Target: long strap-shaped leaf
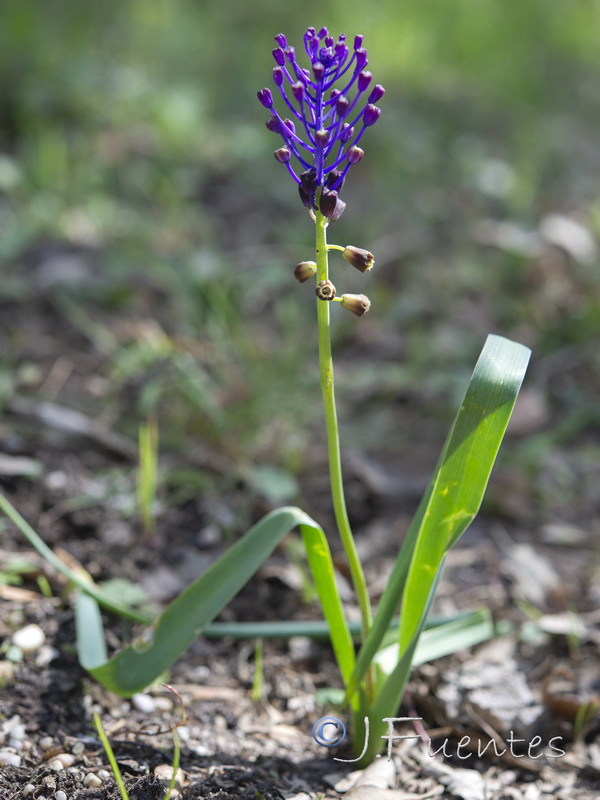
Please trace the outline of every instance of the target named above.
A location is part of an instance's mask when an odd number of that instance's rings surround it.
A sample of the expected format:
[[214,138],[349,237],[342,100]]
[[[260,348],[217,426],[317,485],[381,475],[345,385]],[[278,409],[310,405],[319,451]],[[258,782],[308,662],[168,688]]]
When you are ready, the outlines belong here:
[[[97,660],[103,649],[97,644],[103,635],[94,599],[88,596],[80,598],[84,605],[78,604],[78,630],[88,630],[87,637],[78,637],[78,648],[81,664],[105,687],[120,695],[127,696],[143,689],[169,668],[241,589],[269,556],[278,544],[294,527],[299,526],[307,547],[311,568],[316,570],[315,577],[320,598],[329,627],[333,646],[340,663],[346,663],[346,677],[350,676],[354,663],[354,650],[335,584],[330,552],[323,531],[308,515],[295,507],[286,507],[270,513],[245,534],[214,564],[172,602],[158,619],[148,637],[128,647],[108,661],[99,664]],[[95,635],[89,635],[89,628],[95,628]]]
[[[479,509],[493,465],[523,380],[531,352],[525,346],[490,334],[480,355],[463,401],[447,439],[433,477],[416,512],[377,608],[372,627],[357,657],[355,669],[346,693],[347,702],[362,680],[377,651],[402,598],[401,623],[399,627],[400,653],[410,651],[415,636],[422,626],[424,610],[444,556],[466,529]],[[406,677],[407,671],[405,663],[395,676],[390,676],[387,687],[398,684],[400,675]],[[394,710],[393,697],[388,696],[389,714]]]

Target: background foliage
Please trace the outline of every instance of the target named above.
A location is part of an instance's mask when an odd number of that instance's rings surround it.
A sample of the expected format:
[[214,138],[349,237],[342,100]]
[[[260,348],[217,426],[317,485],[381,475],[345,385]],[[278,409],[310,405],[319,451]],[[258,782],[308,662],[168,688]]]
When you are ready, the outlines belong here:
[[[353,170],[344,193],[349,208],[330,233],[332,241],[366,247],[376,255],[376,269],[366,278],[334,265],[338,289],[369,293],[374,308],[364,321],[334,314],[342,419],[352,449],[411,462],[424,445],[429,471],[474,360],[488,331],[516,338],[535,350],[526,399],[508,458],[517,483],[496,500],[503,512],[574,521],[592,507],[593,470],[600,453],[598,318],[600,310],[600,271],[593,237],[600,231],[600,147],[596,130],[600,112],[600,4],[592,1],[386,0],[350,5],[337,0],[328,3],[225,0],[109,0],[97,5],[70,0],[5,2],[0,31],[0,305],[0,401],[27,395],[82,409],[133,437],[150,412],[159,418],[161,451],[174,457],[162,464],[161,497],[176,502],[217,488],[233,497],[241,480],[265,503],[298,500],[297,483],[323,461],[314,443],[321,434],[312,292],[291,278],[293,264],[310,257],[313,229],[284,170],[270,155],[276,140],[264,127],[265,112],[256,101],[256,90],[271,83],[273,35],[282,31],[299,46],[307,24],[364,35],[374,79],[386,86],[382,117],[365,141],[366,159]],[[57,356],[46,343],[59,330],[67,341],[75,372],[53,393],[44,379]],[[188,456],[206,447],[211,469],[190,468]],[[576,221],[581,226],[557,238],[556,215]],[[77,380],[92,357],[95,380]],[[11,311],[26,304],[32,324]],[[307,483],[319,503],[319,484]]]

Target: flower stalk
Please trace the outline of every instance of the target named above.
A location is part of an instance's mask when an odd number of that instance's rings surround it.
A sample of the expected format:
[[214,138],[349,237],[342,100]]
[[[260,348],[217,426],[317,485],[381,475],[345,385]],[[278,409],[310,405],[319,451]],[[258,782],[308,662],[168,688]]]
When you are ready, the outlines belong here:
[[[330,327],[330,304],[317,299],[320,379],[324,408],[326,426],[331,492],[336,523],[348,562],[349,568],[361,615],[362,632],[365,637],[372,625],[372,612],[364,573],[357,551],[347,512],[342,474],[339,430],[335,400],[334,379]],[[329,220],[318,210],[316,216],[316,246],[317,282],[328,281],[328,249],[326,233]]]

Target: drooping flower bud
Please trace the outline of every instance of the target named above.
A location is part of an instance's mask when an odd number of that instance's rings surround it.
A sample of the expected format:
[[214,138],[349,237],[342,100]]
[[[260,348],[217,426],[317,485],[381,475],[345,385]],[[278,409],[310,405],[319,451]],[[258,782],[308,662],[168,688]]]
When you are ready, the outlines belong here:
[[335,186],[338,193],[343,189],[344,180],[343,173],[336,169],[332,169],[330,173],[327,176],[326,183],[326,187],[331,189]]
[[[364,71],[359,74],[357,83],[359,92],[365,92],[372,80],[372,73],[369,71]],[[369,102],[376,102],[372,101],[369,97]]]
[[323,128],[315,132],[315,141],[320,147],[324,147],[328,143],[330,136],[330,132]]
[[350,104],[348,99],[344,95],[340,95],[340,96],[336,98],[336,112],[341,118],[345,115]]
[[352,137],[354,133],[354,128],[349,125],[350,124],[345,123],[343,127],[342,132],[340,136],[340,141],[344,143],[348,142]]
[[356,59],[357,63],[356,70],[361,71],[368,63],[367,51],[363,48],[359,48],[356,52]]
[[281,86],[284,81],[284,73],[280,66],[273,68],[273,79],[276,86]]
[[300,283],[304,283],[316,274],[317,266],[315,262],[311,261],[305,261],[299,263],[294,270],[294,276]]
[[364,37],[363,35],[356,35],[354,39],[354,49],[355,51],[362,47],[362,45]]
[[345,294],[341,296],[341,305],[359,317],[365,314],[370,308],[371,303],[367,296],[360,294]]
[[290,161],[291,153],[290,149],[288,147],[284,146],[275,151],[274,154],[275,159],[280,163],[287,163]]
[[278,47],[280,48],[275,48],[272,52],[274,59],[278,66],[283,66],[285,63],[285,54],[282,48]]
[[355,247],[356,246],[346,246],[341,256],[350,264],[362,273],[371,270],[374,264],[374,257],[372,253],[367,250]]
[[314,62],[312,66],[315,79],[318,82],[322,81],[325,71],[325,66],[320,62]]
[[287,118],[285,118],[283,122],[286,128],[293,133],[295,132],[295,125],[293,121]]
[[365,109],[363,117],[363,122],[365,126],[370,126],[374,124],[378,119],[381,113],[381,109],[374,105],[368,104]]
[[273,116],[267,120],[265,124],[266,124],[267,129],[278,134],[281,130],[281,126],[280,122],[277,117]]
[[300,103],[304,98],[305,90],[304,85],[299,81],[292,85],[292,92],[295,99]]
[[321,300],[327,301],[331,301],[335,298],[336,294],[336,288],[330,280],[322,280],[317,286],[315,290],[316,296]]
[[257,96],[261,104],[266,108],[270,109],[273,105],[273,98],[270,89],[264,88],[257,93]]
[[354,164],[359,163],[362,159],[364,155],[364,151],[360,147],[354,146],[349,148],[347,154],[346,153],[349,164]]
[[368,100],[369,103],[373,104],[377,102],[381,99],[385,93],[385,89],[381,84],[377,84],[373,89],[370,94]]
[[287,42],[286,38],[284,34],[279,34],[274,37],[274,38],[276,42],[281,48],[285,48],[287,46]]
[[321,195],[320,204],[320,212],[332,222],[337,221],[341,216],[347,204],[339,198],[337,191],[328,191],[324,190]]

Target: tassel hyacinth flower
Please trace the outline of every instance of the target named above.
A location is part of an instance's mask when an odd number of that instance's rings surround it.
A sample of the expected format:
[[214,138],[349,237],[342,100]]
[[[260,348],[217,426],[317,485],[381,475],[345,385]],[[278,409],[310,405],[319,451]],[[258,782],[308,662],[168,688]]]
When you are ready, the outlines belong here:
[[276,160],[285,165],[298,186],[300,197],[305,206],[321,213],[331,221],[338,220],[346,205],[339,197],[346,175],[351,166],[363,160],[364,152],[358,145],[367,129],[377,122],[381,112],[376,104],[386,91],[380,84],[372,86],[372,75],[367,69],[368,57],[361,35],[355,36],[352,50],[346,43],[346,34],[340,34],[336,42],[325,27],[317,31],[310,26],[304,36],[304,48],[310,62],[310,69],[301,68],[296,58],[295,48],[289,45],[284,34],[278,34],[275,39],[273,79],[287,112],[283,117],[276,111],[272,90],[265,88],[258,92],[258,99],[272,114],[266,124],[268,129],[280,135],[284,144],[274,152]]
[[[368,250],[350,245],[327,244],[327,226],[339,218],[346,206],[339,195],[350,167],[362,160],[364,153],[359,145],[366,130],[379,120],[380,110],[376,104],[385,91],[381,85],[372,85],[372,75],[367,69],[368,59],[361,35],[355,36],[352,50],[341,33],[336,42],[324,27],[318,31],[311,27],[304,36],[304,47],[310,63],[310,70],[299,66],[295,50],[280,33],[275,38],[273,78],[285,109],[285,116],[276,111],[272,90],[265,88],[257,92],[260,103],[272,113],[266,127],[281,136],[283,143],[274,153],[276,161],[285,165],[298,187],[302,203],[308,208],[315,223],[315,260],[303,260],[294,268],[294,276],[301,284],[315,279],[319,341],[319,365],[326,426],[332,502],[338,529],[346,555],[361,614],[363,634],[367,634],[372,624],[372,613],[364,574],[356,548],[347,512],[342,477],[339,433],[335,403],[330,321],[330,307],[339,305],[360,318],[370,309],[370,301],[365,295],[338,293],[329,276],[328,252],[341,251],[344,261],[362,273],[371,271],[375,257]],[[367,692],[372,692],[374,684],[370,671],[366,678]]]

